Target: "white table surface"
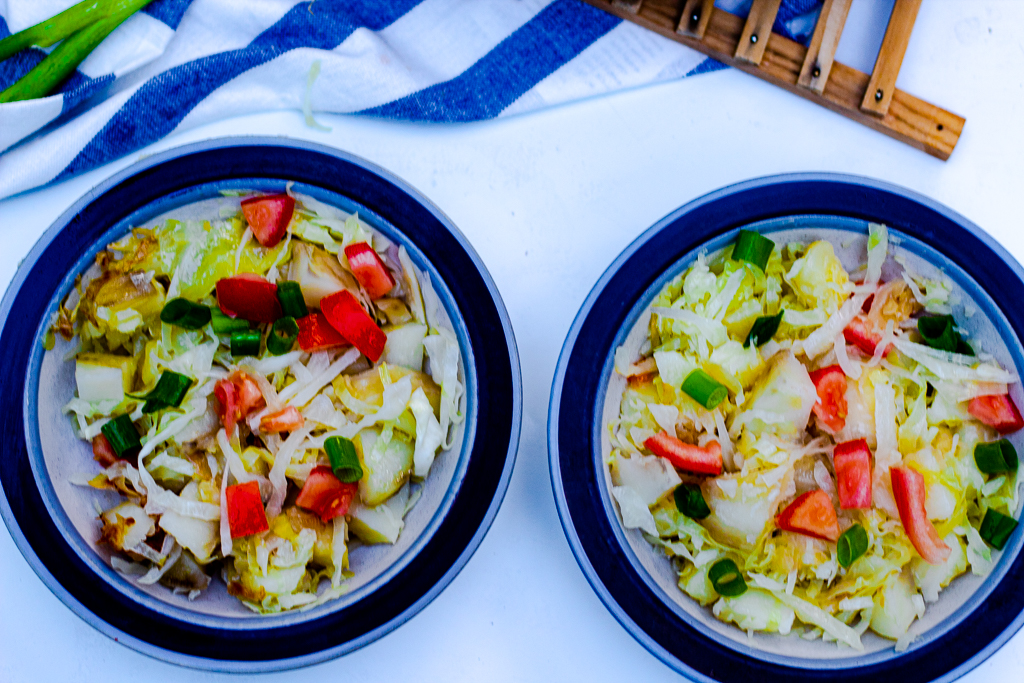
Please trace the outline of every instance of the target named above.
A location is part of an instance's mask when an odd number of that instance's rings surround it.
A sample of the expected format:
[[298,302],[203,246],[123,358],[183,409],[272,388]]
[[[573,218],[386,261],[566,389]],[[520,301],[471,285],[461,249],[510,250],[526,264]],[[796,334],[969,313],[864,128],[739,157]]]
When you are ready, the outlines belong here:
[[[44,229],[86,190],[146,154],[210,137],[246,134],[276,135],[321,142],[361,155],[406,179],[449,215],[471,241],[491,273],[511,315],[522,365],[525,413],[517,463],[505,501],[491,529],[471,561],[439,597],[411,621],[361,651],[312,668],[263,676],[266,682],[303,681],[677,681],[681,678],[634,641],[601,604],[576,564],[558,522],[549,479],[545,428],[551,380],[564,337],[587,292],[614,257],[646,228],[677,207],[716,188],[758,176],[795,171],[835,171],[881,178],[928,195],[978,223],[1024,262],[1021,208],[1024,144],[1024,3],[1017,0],[929,0],[922,8],[899,82],[902,89],[967,117],[966,127],[951,160],[944,163],[751,77],[732,70],[635,90],[504,120],[457,126],[417,125],[341,116],[318,116],[332,131],[324,134],[305,127],[299,112],[256,113],[174,135],[136,154],[55,186],[0,202],[0,288],[8,285],[18,264]],[[229,681],[237,678],[188,670],[148,658],[110,640],[79,619],[43,586],[0,524],[0,681]],[[973,683],[1024,680],[1024,631],[962,680]],[[871,69],[866,26],[856,27],[853,14],[839,57],[866,71]],[[868,0],[860,16],[883,16],[885,0]]]

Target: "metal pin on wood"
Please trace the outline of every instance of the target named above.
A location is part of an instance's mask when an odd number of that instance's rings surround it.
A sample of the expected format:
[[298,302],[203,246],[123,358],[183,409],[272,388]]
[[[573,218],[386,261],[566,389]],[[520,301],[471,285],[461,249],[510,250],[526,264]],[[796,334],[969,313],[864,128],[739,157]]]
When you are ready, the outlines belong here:
[[884,93],[882,89],[877,89],[875,95],[875,100],[879,102],[883,99],[884,95]]
[[758,38],[757,34],[752,34],[750,37],[750,42],[753,43],[757,43],[758,39]]

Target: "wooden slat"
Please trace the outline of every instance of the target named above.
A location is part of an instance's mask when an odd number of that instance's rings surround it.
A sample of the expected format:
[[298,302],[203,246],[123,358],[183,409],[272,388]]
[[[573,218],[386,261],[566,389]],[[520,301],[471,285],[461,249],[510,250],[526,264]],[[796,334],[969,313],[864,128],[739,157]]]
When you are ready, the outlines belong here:
[[712,14],[715,0],[686,0],[677,27],[677,33],[699,39],[703,37]]
[[684,0],[646,0],[637,15],[611,6],[606,0],[584,0],[595,6],[687,45],[716,59],[781,87],[938,158],[947,159],[956,145],[964,124],[963,118],[894,88],[889,111],[881,118],[860,111],[860,106],[870,78],[867,74],[835,61],[823,94],[798,86],[797,81],[807,52],[804,46],[778,35],[772,35],[760,66],[733,58],[744,24],[744,19],[717,8],[713,12],[702,41],[675,32]]
[[628,11],[634,14],[638,12],[644,0],[612,0],[612,6]]
[[868,88],[861,103],[861,110],[879,117],[885,116],[889,108],[895,89],[895,85],[922,0],[896,0],[874,68],[872,72]]
[[824,91],[832,66],[834,58],[851,4],[853,0],[825,0],[816,25],[798,81],[799,85],[813,90],[820,94]]
[[753,0],[752,4],[741,35],[733,56],[737,59],[754,64],[760,64],[768,44],[774,22],[782,0]]

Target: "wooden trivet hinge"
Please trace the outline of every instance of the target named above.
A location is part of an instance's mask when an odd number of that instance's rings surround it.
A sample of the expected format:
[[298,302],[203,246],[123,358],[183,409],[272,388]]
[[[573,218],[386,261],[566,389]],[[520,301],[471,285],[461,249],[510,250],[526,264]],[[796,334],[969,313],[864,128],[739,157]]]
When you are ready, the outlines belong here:
[[584,0],[593,5],[673,39],[732,66],[763,79],[946,161],[957,144],[965,119],[895,88],[896,81],[922,0],[896,0],[873,71],[869,75],[833,60],[852,0],[825,0],[808,48],[771,31],[782,0],[754,0],[746,19],[714,7],[714,0]]

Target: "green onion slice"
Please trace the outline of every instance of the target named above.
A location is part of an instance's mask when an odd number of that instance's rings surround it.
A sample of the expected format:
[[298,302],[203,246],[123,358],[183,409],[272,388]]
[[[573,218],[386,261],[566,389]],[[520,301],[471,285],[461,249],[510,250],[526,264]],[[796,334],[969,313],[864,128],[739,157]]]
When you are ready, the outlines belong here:
[[234,356],[250,356],[255,357],[259,355],[260,347],[261,335],[258,330],[250,330],[246,331],[237,331],[231,333],[230,343],[231,353]]
[[837,551],[839,564],[843,567],[849,567],[853,562],[864,554],[868,548],[868,537],[866,532],[860,524],[855,524],[843,532],[839,538],[837,544]]
[[775,245],[773,241],[755,232],[746,230],[740,230],[737,241],[732,253],[732,259],[746,261],[755,265],[763,271],[767,264]]
[[283,317],[275,321],[267,338],[267,348],[270,353],[275,356],[285,354],[291,350],[298,336],[298,326],[294,317]]
[[113,419],[102,426],[101,431],[119,458],[127,458],[137,453],[141,448],[141,443],[139,435],[129,415],[124,414]]
[[997,550],[1003,550],[1009,537],[1017,527],[1018,522],[1011,517],[1002,514],[990,508],[986,513],[979,530],[981,537],[989,544]]
[[685,379],[681,387],[684,392],[708,410],[712,410],[728,396],[728,389],[701,369],[694,369]]
[[943,315],[939,316],[928,316],[918,319],[918,331],[927,346],[940,350],[950,352],[956,352],[962,340],[956,329],[955,319],[950,315]]
[[735,597],[743,594],[747,589],[746,583],[734,561],[730,559],[724,559],[715,563],[708,572],[708,577],[717,593],[724,597]]
[[757,318],[746,338],[744,344],[744,348],[749,347],[752,342],[756,348],[771,340],[777,331],[785,310],[781,310],[774,316],[762,316]]
[[211,308],[213,331],[218,334],[230,334],[234,332],[250,330],[250,326],[247,320],[236,318],[232,318],[223,313],[219,308]]
[[694,484],[684,484],[679,485],[674,492],[674,498],[677,509],[682,513],[687,516],[694,519],[702,519],[710,515],[710,510],[704,498],[700,487]]
[[142,413],[147,414],[171,407],[179,407],[187,392],[193,383],[192,379],[184,375],[174,372],[164,370],[159,378],[153,390],[143,397],[145,401]]
[[987,474],[997,474],[1017,471],[1019,459],[1014,446],[1005,438],[998,441],[989,443],[978,443],[975,448],[974,455],[977,466],[980,471]]
[[211,321],[211,311],[209,307],[189,301],[183,298],[175,298],[165,304],[159,316],[162,322],[191,330],[200,329]]
[[327,438],[324,445],[332,470],[339,480],[346,483],[358,482],[363,476],[363,471],[353,443],[350,439],[338,436]]
[[284,315],[297,319],[308,315],[308,311],[299,283],[292,281],[286,281],[278,284],[277,293]]
[[974,356],[976,355],[974,350],[969,343],[962,339],[962,336],[958,341],[957,347],[955,351],[956,353],[969,356]]

